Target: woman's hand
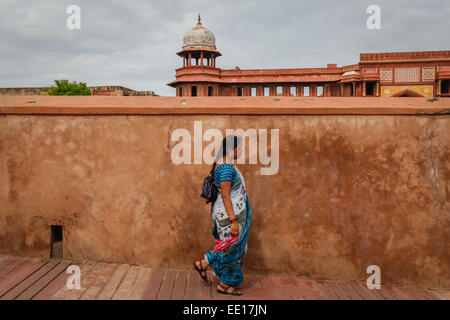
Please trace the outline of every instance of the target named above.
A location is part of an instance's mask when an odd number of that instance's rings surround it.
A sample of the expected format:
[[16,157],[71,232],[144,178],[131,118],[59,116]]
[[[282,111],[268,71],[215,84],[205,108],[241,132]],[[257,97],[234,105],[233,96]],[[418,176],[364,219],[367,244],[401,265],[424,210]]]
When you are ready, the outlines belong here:
[[233,221],[231,224],[231,234],[236,237],[239,236],[239,223],[238,225],[237,221]]

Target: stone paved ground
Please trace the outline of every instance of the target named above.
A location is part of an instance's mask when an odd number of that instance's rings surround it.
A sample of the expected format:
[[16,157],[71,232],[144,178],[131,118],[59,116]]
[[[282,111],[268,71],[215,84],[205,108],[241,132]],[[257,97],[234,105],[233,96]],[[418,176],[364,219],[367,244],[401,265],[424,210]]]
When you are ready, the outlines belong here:
[[[345,300],[383,300],[387,299],[404,300],[425,300],[450,299],[450,290],[426,290],[417,288],[383,285],[380,290],[368,290],[362,282],[350,281],[308,280],[297,278],[286,278],[270,276],[245,275],[245,280],[240,289],[244,292],[244,296],[236,297],[221,295],[216,292],[218,280],[209,273],[210,284],[203,283],[196,271],[192,270],[151,268],[147,266],[140,266],[89,261],[76,261],[32,258],[16,257],[0,255],[0,300],[8,300],[15,299],[22,300],[57,299],[159,299],[168,300],[201,299],[209,300],[222,299],[254,300],[265,299],[269,300],[278,299],[301,300],[322,299]],[[78,265],[81,270],[81,289],[68,289],[66,285],[67,279],[70,275],[65,272],[69,265]]]

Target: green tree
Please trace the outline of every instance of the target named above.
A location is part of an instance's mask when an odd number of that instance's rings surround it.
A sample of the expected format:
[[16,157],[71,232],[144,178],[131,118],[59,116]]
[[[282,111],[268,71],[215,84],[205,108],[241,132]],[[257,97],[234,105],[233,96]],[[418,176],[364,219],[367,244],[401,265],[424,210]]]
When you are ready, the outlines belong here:
[[70,80],[54,80],[56,85],[56,87],[54,86],[46,88],[43,90],[49,95],[91,95],[91,90],[87,87],[86,83],[81,83],[83,82],[77,83],[76,81],[70,82],[68,81]]

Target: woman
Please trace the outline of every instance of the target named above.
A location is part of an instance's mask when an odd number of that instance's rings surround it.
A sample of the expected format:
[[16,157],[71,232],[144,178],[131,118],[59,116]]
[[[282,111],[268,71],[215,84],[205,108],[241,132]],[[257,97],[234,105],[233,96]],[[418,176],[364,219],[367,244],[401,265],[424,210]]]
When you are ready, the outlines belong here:
[[251,218],[251,209],[246,191],[243,177],[235,163],[241,152],[240,145],[240,137],[234,136],[228,136],[223,139],[222,144],[213,166],[213,171],[218,161],[222,163],[215,170],[213,174],[214,182],[218,189],[218,194],[217,199],[213,204],[211,208],[211,215],[213,227],[211,232],[215,239],[224,241],[231,235],[238,239],[223,250],[218,251],[213,249],[208,251],[205,255],[203,260],[194,263],[194,268],[197,270],[204,281],[208,282],[206,272],[209,266],[212,268],[214,274],[220,278],[217,288],[217,292],[224,294],[239,295],[243,293],[234,287],[243,282],[242,266],[244,257],[247,250],[247,242],[249,229]]

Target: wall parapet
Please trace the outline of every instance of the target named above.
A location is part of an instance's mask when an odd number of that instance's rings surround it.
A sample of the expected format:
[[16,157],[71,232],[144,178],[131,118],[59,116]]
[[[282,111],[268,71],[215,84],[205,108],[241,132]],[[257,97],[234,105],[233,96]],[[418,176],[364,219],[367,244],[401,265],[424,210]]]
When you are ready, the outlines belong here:
[[432,101],[421,98],[411,98],[337,97],[328,98],[324,97],[184,97],[124,97],[92,96],[1,96],[0,101],[0,114],[18,114],[91,115],[130,115],[135,114],[146,115],[159,115],[166,114],[170,115],[209,114],[225,114],[284,115],[294,114],[301,115],[343,115],[347,114],[358,115],[437,115],[450,114],[450,98],[442,98]]
[[[368,98],[228,98],[94,97],[13,97],[0,100],[3,115],[0,119],[0,254],[48,257],[52,251],[54,225],[62,230],[62,259],[89,260],[151,265],[155,267],[190,268],[196,259],[215,245],[211,232],[210,208],[200,196],[203,179],[211,171],[211,146],[230,131],[246,137],[242,149],[246,163],[237,163],[244,177],[252,212],[252,222],[244,271],[281,276],[366,281],[368,265],[380,266],[383,283],[445,288],[450,287],[450,252],[444,244],[450,237],[450,213],[448,183],[450,176],[449,115],[419,116],[418,111],[437,114],[448,107],[444,98],[431,103],[421,98],[374,99]],[[270,174],[262,174],[263,169],[270,169]],[[365,116],[347,114],[356,111]]]

